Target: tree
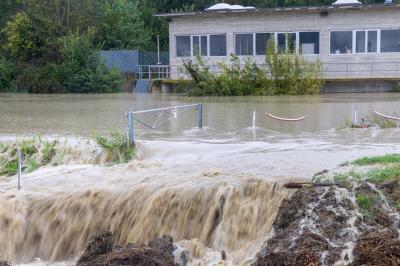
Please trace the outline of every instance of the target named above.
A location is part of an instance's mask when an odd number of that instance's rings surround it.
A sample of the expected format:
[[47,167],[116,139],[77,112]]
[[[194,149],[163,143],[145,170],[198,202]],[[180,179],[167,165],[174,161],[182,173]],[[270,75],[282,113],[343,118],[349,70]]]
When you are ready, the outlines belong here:
[[107,50],[114,49],[134,49],[147,50],[151,45],[151,34],[150,29],[146,28],[136,1],[122,0],[116,0],[114,1],[105,1],[102,8],[102,12],[100,19],[100,24],[98,30],[98,35],[97,42],[102,43],[103,49]]

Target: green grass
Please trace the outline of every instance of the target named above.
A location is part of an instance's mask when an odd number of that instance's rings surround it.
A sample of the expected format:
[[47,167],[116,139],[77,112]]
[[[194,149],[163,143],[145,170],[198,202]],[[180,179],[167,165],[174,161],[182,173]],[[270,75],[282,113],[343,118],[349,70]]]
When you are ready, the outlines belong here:
[[337,174],[332,178],[334,178],[334,182],[339,183],[344,183],[349,181],[349,179],[351,179],[359,183],[360,182],[364,179],[363,178],[362,174],[359,173],[352,170],[353,171],[351,171],[344,173]]
[[44,165],[49,164],[56,153],[55,147],[57,143],[56,141],[51,142],[49,141],[45,141],[43,142],[42,157],[42,164]]
[[357,204],[361,210],[362,213],[364,214],[369,213],[372,209],[377,199],[376,195],[364,194],[360,194],[356,195],[356,200]]
[[40,166],[36,159],[32,158],[31,156],[29,159],[28,157],[26,168],[26,172],[29,173],[33,172],[34,171],[40,167]]
[[364,157],[356,160],[352,162],[352,164],[361,166],[377,164],[383,164],[396,163],[400,163],[400,154],[388,154],[388,155],[372,157]]
[[387,168],[380,169],[376,169],[370,170],[367,174],[368,180],[371,182],[376,183],[380,183],[388,181],[392,181],[395,180],[400,177],[400,167],[385,167]]
[[1,168],[0,171],[0,175],[11,176],[17,174],[18,170],[18,159],[16,158],[6,162]]
[[111,136],[107,137],[108,136],[94,136],[95,141],[101,148],[107,152],[108,157],[108,161],[114,163],[126,163],[133,159],[136,155],[136,151],[135,146],[130,145],[126,134],[114,131],[116,132],[111,132]]

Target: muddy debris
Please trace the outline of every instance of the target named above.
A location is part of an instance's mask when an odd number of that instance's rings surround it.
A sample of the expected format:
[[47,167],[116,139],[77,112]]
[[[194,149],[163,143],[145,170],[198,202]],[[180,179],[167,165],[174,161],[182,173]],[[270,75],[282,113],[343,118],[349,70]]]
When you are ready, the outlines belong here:
[[[395,219],[390,210],[384,206],[386,200],[382,198],[380,193],[370,184],[366,182],[359,185],[339,186],[337,184],[319,183],[312,185],[301,183],[289,183],[285,187],[292,189],[296,189],[290,198],[284,200],[279,209],[272,231],[263,248],[258,252],[254,266],[281,265],[363,265],[400,265],[400,241]],[[384,184],[378,187],[384,195],[390,195],[398,193],[397,182]],[[357,198],[361,193],[364,199],[368,199],[367,203],[358,202]]]
[[394,266],[400,265],[400,239],[398,239],[398,234],[393,231],[389,231],[385,233],[374,231],[369,231],[361,235],[356,244],[354,251],[354,255],[355,257],[352,265],[381,265]]
[[0,266],[10,266],[13,265],[9,262],[4,260],[0,260]]
[[91,240],[82,255],[77,262],[77,266],[128,266],[132,265],[139,266],[145,266],[149,265],[154,266],[179,266],[175,262],[173,256],[174,248],[172,238],[168,236],[164,236],[158,239],[151,241],[149,245],[129,244],[124,247],[115,245],[113,235],[109,232],[105,232],[97,235]]

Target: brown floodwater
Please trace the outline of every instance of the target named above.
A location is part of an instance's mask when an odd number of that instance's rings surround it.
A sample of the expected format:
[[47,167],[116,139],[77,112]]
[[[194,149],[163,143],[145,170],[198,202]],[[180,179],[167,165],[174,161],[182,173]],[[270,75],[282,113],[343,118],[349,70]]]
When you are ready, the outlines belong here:
[[[288,193],[280,186],[285,180],[311,177],[323,169],[335,170],[340,163],[363,156],[400,152],[400,129],[339,129],[345,119],[352,120],[355,107],[359,119],[372,115],[375,110],[387,114],[400,113],[400,94],[330,94],[313,96],[235,97],[217,98],[213,97],[191,98],[180,95],[164,94],[139,95],[129,94],[89,95],[46,95],[0,94],[0,140],[8,140],[23,136],[42,135],[66,139],[58,145],[70,147],[65,149],[64,164],[45,167],[23,176],[21,192],[16,192],[16,177],[0,179],[0,256],[15,262],[30,263],[38,257],[45,261],[69,261],[64,265],[72,264],[93,234],[100,229],[113,231],[119,243],[136,242],[144,243],[162,234],[171,234],[181,250],[188,250],[191,254],[189,265],[248,265],[260,249],[268,235],[281,202]],[[94,134],[107,134],[114,130],[126,130],[125,112],[195,103],[204,104],[203,129],[197,129],[197,114],[195,110],[178,113],[176,117],[154,130],[135,122],[135,131],[138,142],[138,159],[126,164],[110,166],[90,165],[96,147],[85,139]],[[302,122],[281,122],[264,117],[266,112],[285,117],[307,116]],[[145,122],[154,123],[158,114],[140,115]],[[227,262],[221,262],[221,250],[227,253]],[[256,110],[255,128],[253,126],[253,114]],[[159,122],[169,117],[158,117]],[[31,265],[46,265],[35,262]]]
[[[121,94],[95,95],[79,94],[67,95],[0,94],[0,134],[24,135],[31,134],[88,136],[94,133],[107,133],[111,130],[125,128],[126,124],[125,112],[138,110],[173,106],[200,102],[204,104],[204,125],[209,131],[199,133],[196,137],[221,138],[252,126],[253,111],[257,111],[256,126],[262,129],[286,133],[298,134],[304,132],[314,133],[329,130],[339,127],[346,118],[352,119],[354,108],[358,108],[358,118],[370,116],[375,110],[385,113],[400,113],[400,94],[388,93],[364,94],[327,94],[312,96],[225,97],[187,97],[182,95],[164,94],[135,94],[123,93]],[[188,111],[167,123],[156,132],[166,137],[177,138],[185,137],[185,131],[197,125],[197,118],[194,111]],[[297,123],[284,123],[264,118],[266,112],[285,117],[294,117],[307,116],[304,121]],[[157,114],[140,115],[143,120],[152,122]],[[137,125],[140,134],[147,133],[141,125]],[[150,130],[149,135],[143,134],[143,138],[153,138]],[[241,139],[246,139],[244,135],[236,134]],[[260,136],[271,135],[271,131]]]

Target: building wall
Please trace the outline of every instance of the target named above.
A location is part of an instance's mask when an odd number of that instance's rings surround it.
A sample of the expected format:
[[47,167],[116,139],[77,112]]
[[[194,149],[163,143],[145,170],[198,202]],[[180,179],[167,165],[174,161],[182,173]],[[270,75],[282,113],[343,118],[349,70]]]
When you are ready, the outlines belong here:
[[[171,74],[172,78],[182,78],[178,70],[182,68],[182,59],[176,57],[175,35],[207,34],[218,34],[227,33],[227,55],[234,53],[234,33],[241,33],[307,31],[320,31],[320,55],[305,55],[310,61],[318,58],[324,63],[324,67],[339,70],[333,74],[328,71],[324,74],[328,78],[367,78],[400,77],[400,53],[350,54],[330,54],[329,47],[329,31],[335,30],[381,29],[400,28],[400,8],[389,8],[372,9],[365,8],[357,9],[330,9],[328,16],[324,17],[320,15],[321,10],[261,12],[208,14],[178,17],[172,19],[170,23],[170,54]],[[206,63],[212,65],[228,59],[228,57],[206,57]],[[264,56],[255,56],[256,61],[260,64],[264,62]],[[383,71],[390,68],[392,71]]]

